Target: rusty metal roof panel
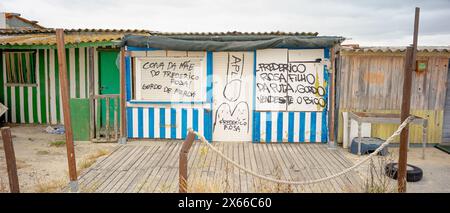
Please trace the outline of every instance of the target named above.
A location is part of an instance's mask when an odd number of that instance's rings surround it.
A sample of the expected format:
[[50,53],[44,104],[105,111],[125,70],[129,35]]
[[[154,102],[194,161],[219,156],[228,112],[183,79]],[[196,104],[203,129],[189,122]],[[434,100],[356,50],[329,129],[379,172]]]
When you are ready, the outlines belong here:
[[[387,46],[369,47],[365,47],[349,46],[343,45],[341,49],[345,52],[366,53],[401,53],[406,51],[406,47],[404,46]],[[418,48],[419,52],[428,52],[433,53],[431,52],[444,53],[450,53],[450,46],[419,46]]]
[[[13,35],[15,36],[8,35],[4,36],[0,36],[0,45],[56,45],[56,38],[55,34],[46,34],[40,33],[42,34],[33,34]],[[93,42],[101,42],[114,41],[121,40],[124,34],[120,33],[77,33],[73,34],[65,34],[65,43],[68,44],[86,43]]]

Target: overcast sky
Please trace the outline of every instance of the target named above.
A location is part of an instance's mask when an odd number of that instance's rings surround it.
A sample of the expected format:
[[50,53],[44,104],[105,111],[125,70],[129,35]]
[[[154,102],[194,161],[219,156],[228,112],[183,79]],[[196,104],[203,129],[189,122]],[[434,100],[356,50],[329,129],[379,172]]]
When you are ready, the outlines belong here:
[[21,13],[22,17],[38,21],[42,25],[46,27],[81,28],[102,28],[145,29],[159,31],[181,32],[242,31],[275,31],[298,32],[317,32],[321,35],[334,35],[343,36],[350,39],[344,43],[358,43],[364,46],[390,45],[403,46],[412,43],[414,8],[418,5],[421,9],[419,36],[419,45],[450,45],[450,0],[430,0],[426,1],[412,0],[374,0],[370,1],[354,0],[337,1],[323,0],[199,0],[77,0],[0,0],[0,11]]

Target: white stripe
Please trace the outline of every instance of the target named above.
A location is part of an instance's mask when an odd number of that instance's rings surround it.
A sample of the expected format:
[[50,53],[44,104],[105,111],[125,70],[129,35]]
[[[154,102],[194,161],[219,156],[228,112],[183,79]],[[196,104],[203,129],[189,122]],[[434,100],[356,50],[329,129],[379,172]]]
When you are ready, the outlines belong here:
[[294,136],[293,138],[294,142],[298,142],[299,140],[299,127],[300,125],[299,126],[300,117],[299,119],[300,113],[298,112],[294,112]]
[[85,72],[85,48],[79,48],[79,78],[80,98],[86,98],[86,90],[85,83],[86,79]]
[[50,49],[49,60],[49,70],[50,86],[49,90],[50,94],[50,104],[51,122],[52,124],[56,124],[57,123],[56,110],[56,93],[55,74],[55,57],[54,50],[52,49]]
[[311,124],[310,126],[311,118],[311,113],[309,112],[305,112],[305,142],[310,142]]
[[154,110],[154,137],[156,138],[160,138],[160,121],[159,110],[160,112],[159,108],[155,107]]
[[272,120],[272,138],[271,142],[277,142],[277,126],[278,112],[273,112],[271,113],[272,117],[271,116]]
[[187,115],[187,129],[191,129],[189,128],[193,129],[193,112],[192,108],[188,108],[186,109]]
[[42,86],[40,83],[40,63],[39,61],[40,57],[39,50],[36,54],[36,74],[35,72],[36,77],[36,81],[37,85],[38,85],[36,89],[37,91],[37,110],[38,116],[37,114],[38,119],[38,123],[42,123],[41,104],[41,98],[40,89]]
[[264,142],[266,138],[266,123],[267,119],[266,112],[260,112],[260,141],[263,141]]
[[[7,54],[3,53],[3,58],[2,56],[3,62],[2,61],[3,67],[3,75],[4,83],[3,81],[4,93],[4,105],[9,108],[7,109],[10,110],[11,106],[8,106],[8,99],[6,83],[7,83],[6,68],[6,55]],[[8,122],[8,114],[9,113],[5,112],[5,121]]]
[[16,108],[15,91],[15,87],[13,86],[10,87],[11,93],[11,115],[12,123],[17,123],[16,116]]
[[20,86],[19,89],[19,97],[20,101],[19,99],[20,111],[20,123],[25,123],[25,119],[24,104],[24,91],[23,93],[24,87]]
[[316,115],[317,115],[316,118],[316,142],[321,142],[322,128],[321,130],[322,126],[322,112],[317,112]]
[[204,121],[203,123],[204,114],[205,110],[203,109],[198,109],[198,132],[202,135],[204,135],[204,125],[203,127]]
[[289,126],[288,123],[289,115],[288,113],[290,112],[283,112],[283,136],[282,138],[284,142],[288,141]]
[[137,108],[133,108],[132,111],[133,127],[133,137],[136,138],[138,137],[138,110]]
[[167,138],[171,138],[171,108],[166,107],[165,110],[165,125],[164,127],[166,131],[165,133],[165,137]]
[[44,67],[45,65],[44,73],[45,77],[44,81],[45,85],[45,91],[46,111],[46,117],[47,123],[51,123],[50,118],[50,107],[51,109],[49,102],[50,104],[49,93],[49,86],[50,82],[48,77],[49,75],[49,69],[47,64],[48,56],[47,50],[44,50]]
[[177,139],[181,139],[181,137],[182,133],[181,135],[182,130],[181,125],[182,127],[182,112],[181,108],[176,108],[176,137]]
[[149,118],[148,120],[149,112],[149,108],[143,108],[143,137],[145,138],[149,138]]
[[69,48],[69,72],[70,92],[69,97],[72,98],[76,98],[76,86],[75,67],[75,48]]
[[[33,96],[32,87],[28,87],[28,111],[29,123],[34,123],[33,112],[34,114],[33,109]],[[36,104],[35,102],[34,104]]]

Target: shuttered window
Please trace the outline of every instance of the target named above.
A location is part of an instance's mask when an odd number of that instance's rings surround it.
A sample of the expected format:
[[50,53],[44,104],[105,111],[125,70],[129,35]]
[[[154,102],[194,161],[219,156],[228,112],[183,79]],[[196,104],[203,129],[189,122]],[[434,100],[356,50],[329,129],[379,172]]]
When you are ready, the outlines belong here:
[[22,51],[20,52],[4,52],[5,61],[6,69],[6,79],[7,84],[22,85],[31,85],[36,84],[35,65],[35,51]]

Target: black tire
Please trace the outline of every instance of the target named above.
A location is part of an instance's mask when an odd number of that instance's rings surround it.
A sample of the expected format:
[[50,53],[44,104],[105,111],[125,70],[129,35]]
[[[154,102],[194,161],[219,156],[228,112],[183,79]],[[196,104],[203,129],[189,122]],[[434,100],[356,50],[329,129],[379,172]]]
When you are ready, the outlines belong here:
[[[418,167],[413,165],[407,164],[407,173],[406,178],[407,182],[416,182],[421,180],[423,176],[423,170]],[[386,175],[394,179],[397,179],[398,167],[398,163],[390,163],[385,166],[385,171]]]

